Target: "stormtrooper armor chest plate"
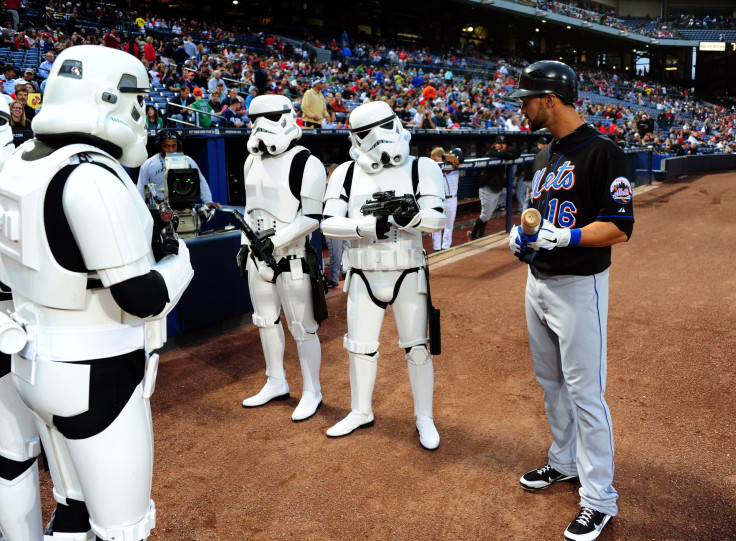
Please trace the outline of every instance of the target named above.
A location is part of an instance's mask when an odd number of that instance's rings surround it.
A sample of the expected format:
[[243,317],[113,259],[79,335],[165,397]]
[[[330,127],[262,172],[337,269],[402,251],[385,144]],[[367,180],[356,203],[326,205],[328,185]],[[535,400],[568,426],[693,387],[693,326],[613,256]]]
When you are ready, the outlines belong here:
[[[366,270],[395,270],[420,267],[424,264],[424,259],[421,232],[412,228],[403,230],[393,227],[389,230],[387,239],[360,239],[351,241],[351,247],[348,251],[348,260],[350,267]],[[373,193],[393,190],[396,196],[407,194],[414,194],[411,175],[412,160],[408,160],[399,167],[388,167],[373,175],[367,173],[359,167],[355,166],[348,211],[348,218],[359,219],[363,216],[360,210],[364,203],[373,199]]]
[[[114,159],[97,148],[82,144],[69,145],[37,159],[27,161],[22,158],[24,150],[31,151],[35,142],[31,140],[24,144],[8,161],[3,170],[4,180],[0,189],[0,215],[3,226],[0,235],[0,280],[13,289],[14,293],[42,306],[66,310],[83,310],[89,307],[91,290],[87,289],[88,273],[71,271],[61,266],[54,257],[48,242],[44,217],[44,205],[49,184],[56,174],[65,166],[79,162],[81,156],[85,159],[104,164],[126,180],[125,184],[133,199],[140,200],[140,196],[125,172]],[[142,202],[137,207],[147,235],[151,237],[153,224],[146,207]],[[90,205],[94,205],[96,201],[94,194],[90,194]]]
[[299,211],[300,201],[292,194],[289,184],[289,175],[293,158],[295,154],[301,151],[303,147],[297,146],[279,155],[263,157],[255,156],[245,179],[245,187],[246,203],[245,207],[246,217],[251,227],[256,231],[273,228],[277,231],[294,220]]

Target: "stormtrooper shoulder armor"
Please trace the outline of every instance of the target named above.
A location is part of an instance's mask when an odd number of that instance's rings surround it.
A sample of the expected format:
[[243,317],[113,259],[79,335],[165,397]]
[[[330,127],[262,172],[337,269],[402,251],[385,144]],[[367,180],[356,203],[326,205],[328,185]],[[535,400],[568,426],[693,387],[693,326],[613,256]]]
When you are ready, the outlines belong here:
[[418,171],[419,183],[417,191],[418,203],[421,209],[429,208],[442,207],[442,201],[444,198],[443,174],[438,164],[431,159],[421,156],[418,160]]
[[347,216],[348,200],[349,196],[346,192],[345,181],[348,170],[354,162],[350,161],[341,164],[332,172],[330,179],[325,191],[325,203],[323,213],[325,217],[334,216]]
[[[89,263],[101,269],[117,267],[142,259],[145,240],[151,238],[152,222],[149,212],[123,168],[110,156],[97,148],[82,144],[71,144],[56,150],[34,139],[25,143],[12,155],[3,168],[3,181],[0,187],[0,217],[4,226],[0,235],[0,279],[16,292],[33,301],[54,308],[79,310],[84,308],[89,267],[77,269],[66,268],[58,262],[49,243],[49,234],[59,234],[56,230],[47,231],[47,224],[54,220],[78,234],[81,254],[89,254]],[[113,238],[104,238],[100,224],[94,224],[92,220],[116,225],[119,230]],[[148,272],[144,263],[134,276]],[[109,187],[114,191],[109,194],[100,194]],[[105,164],[107,168],[99,167],[93,163]],[[121,219],[135,222],[130,226]],[[72,171],[64,176],[64,169]],[[54,196],[57,204],[51,202]]]
[[140,197],[133,198],[123,181],[112,173],[93,164],[81,164],[69,177],[63,195],[63,205],[70,227],[80,249],[87,268],[98,273],[105,287],[145,274],[150,271],[150,236],[146,235],[142,221],[145,216],[141,212]]
[[302,203],[302,215],[321,215],[323,208],[323,202],[325,194],[326,182],[326,174],[324,166],[316,157],[310,155],[306,162],[302,178],[302,183],[300,192]]

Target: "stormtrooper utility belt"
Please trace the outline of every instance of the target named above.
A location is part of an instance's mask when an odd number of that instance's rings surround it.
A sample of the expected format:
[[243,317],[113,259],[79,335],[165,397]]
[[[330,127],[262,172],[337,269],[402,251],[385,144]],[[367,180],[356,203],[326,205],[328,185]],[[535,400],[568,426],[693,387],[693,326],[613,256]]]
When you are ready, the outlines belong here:
[[52,361],[67,362],[111,357],[124,354],[145,347],[146,324],[142,321],[133,325],[120,324],[103,326],[81,327],[44,327],[40,328],[34,325],[24,325],[27,342],[20,353],[26,359],[33,360],[37,357]]

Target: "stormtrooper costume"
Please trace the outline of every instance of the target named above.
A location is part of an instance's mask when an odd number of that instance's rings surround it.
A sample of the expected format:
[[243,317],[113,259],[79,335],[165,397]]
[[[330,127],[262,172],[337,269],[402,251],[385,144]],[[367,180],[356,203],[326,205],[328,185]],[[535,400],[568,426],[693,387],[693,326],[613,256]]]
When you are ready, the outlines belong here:
[[[440,231],[445,227],[445,217],[442,211],[444,190],[442,173],[438,165],[429,158],[409,159],[409,135],[386,102],[373,102],[359,106],[351,113],[349,123],[352,162],[343,163],[333,173],[327,189],[322,229],[325,236],[351,241],[347,256],[349,270],[344,287],[348,294],[348,331],[344,338],[344,347],[348,350],[351,391],[351,413],[327,431],[329,437],[345,436],[358,428],[373,426],[372,395],[377,369],[379,335],[387,305],[392,304],[399,336],[399,346],[405,348],[410,382],[414,399],[414,413],[422,447],[432,450],[438,448],[440,439],[434,424],[432,410],[434,378],[432,356],[427,347],[427,298],[426,255],[422,247],[422,233]],[[361,215],[360,207],[376,192],[394,190],[396,195],[414,194],[420,211],[402,225],[390,216],[388,224],[380,222],[372,215]]]
[[179,241],[179,253],[155,262],[151,248],[153,221],[124,167],[139,167],[147,157],[144,100],[148,90],[148,75],[138,60],[121,51],[95,46],[80,46],[64,50],[55,61],[47,82],[43,110],[31,124],[36,137],[22,145],[5,164],[0,185],[0,207],[4,226],[0,235],[0,280],[12,289],[14,309],[13,319],[26,336],[11,358],[12,383],[21,399],[32,410],[48,462],[58,506],[47,540],[93,540],[146,540],[155,524],[155,506],[150,498],[153,457],[153,440],[149,399],[154,389],[158,356],[150,352],[162,346],[166,337],[165,318],[194,275],[185,243]]
[[[10,371],[10,354],[0,353],[0,539],[4,535],[5,541],[39,541],[43,539],[43,533],[37,457],[40,451],[40,442],[33,416],[20,399],[13,386]],[[0,170],[14,149],[8,104],[5,100],[0,100]],[[0,314],[7,314],[13,311],[12,299],[9,291],[2,289],[0,293]],[[0,321],[0,342],[3,342],[3,325]],[[12,337],[7,335],[5,342]]]
[[[259,393],[242,401],[243,407],[258,407],[272,400],[289,398],[289,389],[283,363],[285,340],[283,328],[279,319],[282,308],[290,331],[295,340],[303,378],[302,398],[291,416],[294,422],[312,417],[322,401],[319,373],[321,362],[321,346],[316,332],[319,325],[313,313],[312,286],[305,260],[306,248],[310,233],[318,228],[321,219],[326,177],[324,165],[303,147],[294,144],[301,136],[301,128],[295,123],[296,115],[289,99],[282,96],[264,95],[253,99],[248,113],[254,125],[247,146],[250,155],[245,162],[244,171],[246,202],[244,218],[253,231],[258,232],[273,228],[276,233],[269,239],[278,268],[276,272],[252,253],[246,257],[248,241],[245,235],[238,261],[247,271],[250,295],[254,310],[252,320],[259,331],[266,364],[267,382]],[[303,165],[303,173],[299,175],[299,164]]]

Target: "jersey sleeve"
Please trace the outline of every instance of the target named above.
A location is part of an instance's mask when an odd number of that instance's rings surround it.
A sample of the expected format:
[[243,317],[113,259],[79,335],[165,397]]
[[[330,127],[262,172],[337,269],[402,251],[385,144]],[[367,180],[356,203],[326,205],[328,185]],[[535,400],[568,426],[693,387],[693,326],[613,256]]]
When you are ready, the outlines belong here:
[[611,142],[607,142],[599,158],[600,183],[598,187],[598,194],[599,198],[597,220],[614,222],[621,225],[634,223],[633,200],[633,186],[629,178],[629,166],[625,154]]

